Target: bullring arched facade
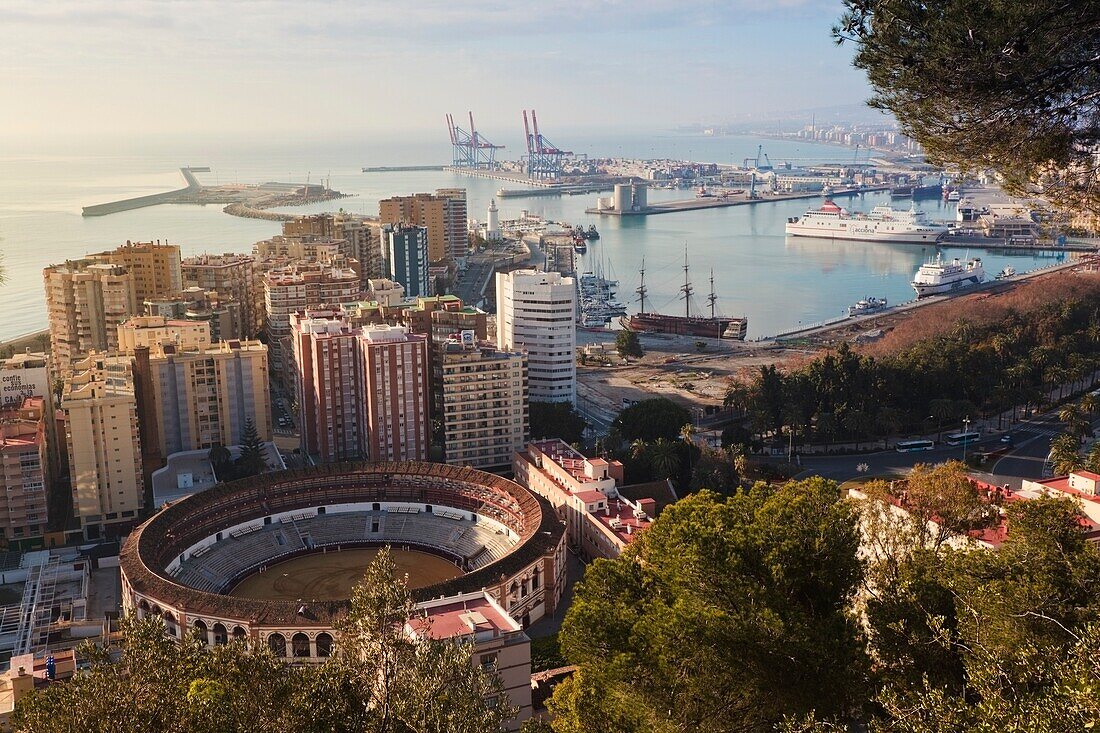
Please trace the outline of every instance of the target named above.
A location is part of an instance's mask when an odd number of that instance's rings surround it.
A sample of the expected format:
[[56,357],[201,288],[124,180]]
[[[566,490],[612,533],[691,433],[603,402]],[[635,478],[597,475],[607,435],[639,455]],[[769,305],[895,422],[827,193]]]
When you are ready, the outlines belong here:
[[[277,655],[295,662],[323,661],[333,650],[335,624],[347,612],[347,601],[274,601],[227,596],[224,592],[265,565],[298,554],[386,544],[433,552],[454,561],[465,573],[450,580],[413,591],[419,601],[484,589],[523,626],[555,611],[565,586],[566,557],[564,526],[544,500],[511,481],[473,469],[421,462],[381,462],[328,465],[265,475],[220,485],[172,504],[137,528],[127,539],[121,557],[123,612],[162,618],[170,635],[196,634],[212,646],[237,638],[269,646]],[[414,527],[407,536],[396,529]]]

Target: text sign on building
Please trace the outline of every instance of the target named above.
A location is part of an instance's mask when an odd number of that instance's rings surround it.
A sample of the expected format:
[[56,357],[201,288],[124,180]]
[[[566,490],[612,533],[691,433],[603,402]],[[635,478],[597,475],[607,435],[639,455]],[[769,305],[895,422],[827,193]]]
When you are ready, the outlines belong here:
[[21,369],[16,371],[0,371],[0,407],[20,406],[25,398],[32,396],[45,396],[49,389],[49,381],[47,371],[45,367]]

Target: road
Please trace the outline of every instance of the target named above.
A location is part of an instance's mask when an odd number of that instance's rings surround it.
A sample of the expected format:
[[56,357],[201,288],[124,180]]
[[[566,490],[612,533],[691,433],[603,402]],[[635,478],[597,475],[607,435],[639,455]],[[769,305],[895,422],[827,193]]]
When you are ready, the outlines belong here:
[[460,298],[464,304],[479,305],[482,301],[484,292],[494,269],[494,257],[479,253],[470,255],[467,259],[467,266],[461,273],[451,289],[452,293]]
[[[801,477],[818,475],[841,482],[863,475],[903,475],[918,463],[939,463],[949,460],[963,458],[963,446],[938,446],[934,450],[909,453],[901,453],[891,450],[868,454],[836,456],[803,457]],[[1019,490],[1023,479],[1038,479],[1043,477],[1043,470],[1052,439],[1065,428],[1054,412],[1018,425],[1011,432],[1015,440],[1012,449],[993,464],[990,472],[972,471],[974,477],[999,485],[1007,484]],[[990,434],[977,443],[966,446],[968,456],[975,450],[994,451],[1002,447],[999,434]]]

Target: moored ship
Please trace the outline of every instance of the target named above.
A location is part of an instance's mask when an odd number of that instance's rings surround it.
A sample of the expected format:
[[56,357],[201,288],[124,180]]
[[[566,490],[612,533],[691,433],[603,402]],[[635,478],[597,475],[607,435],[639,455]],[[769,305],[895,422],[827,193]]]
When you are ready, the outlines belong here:
[[985,272],[980,258],[973,258],[964,263],[958,257],[949,262],[944,262],[938,254],[936,259],[921,266],[915,275],[912,285],[917,294],[918,298],[955,291],[980,284],[985,280]]
[[936,243],[948,230],[948,225],[929,222],[924,213],[914,208],[899,210],[886,206],[875,206],[870,213],[850,212],[838,205],[830,199],[826,199],[819,209],[809,211],[802,216],[789,218],[784,229],[787,235],[878,242],[925,244]]
[[716,315],[717,297],[714,292],[713,281],[713,273],[711,277],[711,292],[708,298],[711,313],[710,317],[691,314],[691,297],[694,291],[690,282],[687,260],[685,255],[684,271],[685,275],[684,285],[679,289],[685,302],[685,314],[681,316],[645,312],[645,300],[647,293],[644,278],[645,270],[643,261],[640,286],[637,290],[641,307],[640,312],[622,318],[620,322],[628,330],[638,332],[659,333],[707,338],[744,340],[747,333],[747,318],[723,317]]

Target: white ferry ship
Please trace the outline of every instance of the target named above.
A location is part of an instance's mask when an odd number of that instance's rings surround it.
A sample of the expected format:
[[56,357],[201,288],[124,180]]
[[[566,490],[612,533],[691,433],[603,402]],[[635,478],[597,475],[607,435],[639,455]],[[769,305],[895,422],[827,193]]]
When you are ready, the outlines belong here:
[[958,257],[949,262],[944,262],[938,254],[935,260],[921,266],[916,273],[912,285],[919,298],[954,291],[982,283],[985,279],[985,272],[980,258],[973,258],[964,263]]
[[848,211],[827,198],[820,209],[808,211],[805,215],[788,219],[785,229],[787,235],[880,242],[928,244],[937,242],[948,230],[947,225],[933,223],[927,220],[924,212],[912,208],[908,210],[897,210],[887,206],[877,206],[868,214]]

